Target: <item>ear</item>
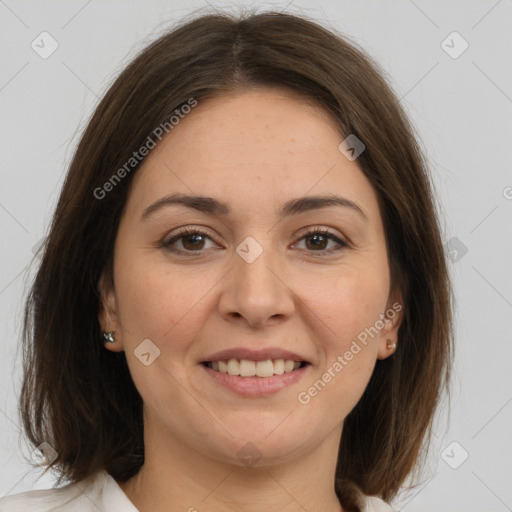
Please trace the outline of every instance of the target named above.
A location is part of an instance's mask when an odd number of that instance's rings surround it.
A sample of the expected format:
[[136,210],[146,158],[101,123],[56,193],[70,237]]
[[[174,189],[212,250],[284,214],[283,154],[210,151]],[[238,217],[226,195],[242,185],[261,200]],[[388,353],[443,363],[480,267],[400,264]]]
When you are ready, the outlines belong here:
[[114,288],[108,281],[103,273],[98,281],[98,289],[100,300],[98,318],[100,326],[102,332],[106,332],[115,331],[115,342],[104,344],[105,348],[114,352],[120,352],[123,350],[123,346],[121,336],[121,331],[117,315],[117,303]]
[[[400,288],[398,287],[390,294],[384,315],[383,321],[384,325],[380,332],[379,338],[378,359],[385,359],[394,353],[400,341],[398,338],[398,330],[403,320],[404,312],[404,307],[403,294]],[[396,345],[394,348],[392,344]]]

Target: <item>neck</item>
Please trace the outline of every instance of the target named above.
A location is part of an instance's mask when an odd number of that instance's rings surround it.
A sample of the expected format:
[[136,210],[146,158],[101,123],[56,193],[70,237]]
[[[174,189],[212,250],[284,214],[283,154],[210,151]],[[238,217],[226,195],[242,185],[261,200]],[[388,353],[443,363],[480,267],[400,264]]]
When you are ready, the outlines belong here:
[[334,479],[338,444],[341,434],[341,427],[333,430],[323,444],[298,458],[278,463],[246,467],[208,457],[177,441],[164,443],[151,441],[163,438],[153,432],[145,432],[145,462],[138,473],[128,481],[118,484],[140,512],[167,512],[171,505],[173,510],[182,510],[192,512],[207,509],[212,512],[254,512],[267,509],[285,512],[343,512],[334,489]]

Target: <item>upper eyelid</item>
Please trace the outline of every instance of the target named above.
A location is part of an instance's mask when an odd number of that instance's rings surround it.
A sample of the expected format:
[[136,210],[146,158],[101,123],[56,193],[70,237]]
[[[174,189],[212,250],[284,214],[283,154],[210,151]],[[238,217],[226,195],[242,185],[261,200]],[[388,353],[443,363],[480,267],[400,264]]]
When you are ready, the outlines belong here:
[[[323,227],[319,225],[311,225],[303,228],[296,236],[297,240],[296,243],[307,236],[313,236],[316,234],[322,234],[330,236],[331,241],[334,241],[342,246],[351,246],[352,243],[346,236],[333,233],[330,228]],[[183,237],[194,234],[200,234],[209,238],[215,243],[218,243],[215,236],[212,236],[207,228],[201,227],[188,226],[183,228],[178,228],[178,232],[169,237],[165,237],[161,245],[163,246],[170,245],[171,242],[177,241]],[[201,252],[199,251],[185,251],[188,252]],[[329,252],[327,251],[318,251],[321,252]],[[339,241],[333,240],[335,238]]]
[[[176,228],[178,231],[174,233],[170,236],[166,235],[164,239],[170,240],[176,237],[187,235],[187,233],[194,233],[199,232],[208,236],[215,240],[216,236],[211,234],[210,229],[205,227],[191,225],[193,226],[187,226],[180,228]],[[309,234],[314,231],[325,232],[330,235],[340,238],[346,239],[347,237],[343,234],[338,234],[330,230],[335,228],[326,227],[316,224],[315,224],[301,228],[296,236],[303,236]]]

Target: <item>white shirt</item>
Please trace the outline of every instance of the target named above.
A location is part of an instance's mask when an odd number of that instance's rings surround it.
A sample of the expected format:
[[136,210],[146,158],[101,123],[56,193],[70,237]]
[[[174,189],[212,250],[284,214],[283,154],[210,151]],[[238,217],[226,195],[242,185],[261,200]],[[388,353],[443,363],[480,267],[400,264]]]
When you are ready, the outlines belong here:
[[[0,512],[131,512],[139,512],[120,487],[112,476],[102,470],[77,483],[71,483],[63,487],[44,490],[35,490],[16,494],[0,498]],[[396,512],[387,503],[376,497],[365,497],[365,506],[362,512]]]

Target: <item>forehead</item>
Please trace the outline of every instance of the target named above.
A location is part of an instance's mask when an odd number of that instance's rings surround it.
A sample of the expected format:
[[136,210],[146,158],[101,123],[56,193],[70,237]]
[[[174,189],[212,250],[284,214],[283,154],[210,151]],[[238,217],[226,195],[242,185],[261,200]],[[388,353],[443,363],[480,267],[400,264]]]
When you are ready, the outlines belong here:
[[292,91],[277,89],[256,89],[236,92],[202,101],[172,129],[146,158],[134,177],[129,201],[140,210],[163,195],[174,192],[212,196],[234,205],[247,206],[250,199],[261,208],[270,201],[275,208],[290,199],[312,194],[338,193],[363,203],[370,216],[376,215],[377,200],[375,191],[354,160],[350,161],[337,149],[344,137],[329,114],[311,100],[305,99]]

